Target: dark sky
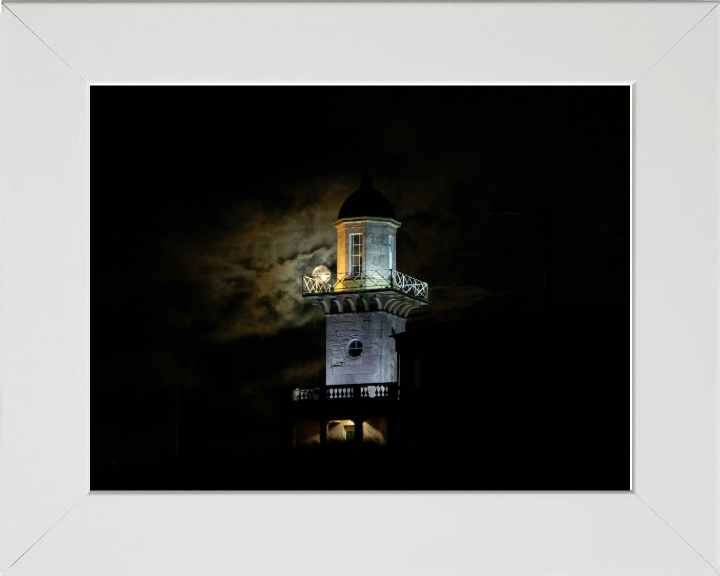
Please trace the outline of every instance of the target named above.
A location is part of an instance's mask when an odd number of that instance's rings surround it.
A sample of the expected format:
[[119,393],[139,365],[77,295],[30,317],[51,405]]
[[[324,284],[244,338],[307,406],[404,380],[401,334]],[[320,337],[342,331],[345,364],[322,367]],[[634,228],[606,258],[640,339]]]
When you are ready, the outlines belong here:
[[[326,87],[92,87],[91,92],[92,289],[92,462],[120,462],[158,458],[174,450],[174,397],[179,357],[183,408],[182,450],[233,451],[262,443],[255,432],[272,420],[277,387],[312,383],[324,370],[324,319],[321,310],[302,300],[300,278],[321,263],[335,269],[336,230],[331,226],[345,198],[356,189],[365,163],[374,177],[372,184],[390,200],[401,223],[397,239],[398,270],[429,283],[431,307],[411,313],[407,328],[455,319],[490,302],[497,280],[500,298],[510,283],[507,260],[498,276],[499,244],[522,244],[513,254],[520,292],[533,293],[537,272],[537,213],[554,231],[556,299],[578,305],[626,307],[629,303],[629,151],[630,107],[628,87]],[[512,220],[486,212],[531,211]]]

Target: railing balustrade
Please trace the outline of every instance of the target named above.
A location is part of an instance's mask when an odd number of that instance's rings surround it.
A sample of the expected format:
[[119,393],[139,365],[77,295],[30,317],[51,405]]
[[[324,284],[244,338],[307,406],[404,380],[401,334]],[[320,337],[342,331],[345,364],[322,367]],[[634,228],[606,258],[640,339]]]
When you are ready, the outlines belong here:
[[386,289],[396,290],[402,293],[428,300],[428,284],[395,270],[375,270],[358,273],[307,275],[303,276],[303,294],[323,294],[347,291]]
[[393,383],[381,383],[377,384],[330,385],[323,388],[293,388],[292,401],[313,401],[320,400],[322,395],[322,390],[325,390],[325,399],[332,400],[368,399],[385,398],[393,398],[393,389],[397,389],[397,400],[400,396],[399,387]]
[[298,401],[315,400],[319,399],[319,388],[294,388],[293,391],[293,395],[292,397],[294,401]]

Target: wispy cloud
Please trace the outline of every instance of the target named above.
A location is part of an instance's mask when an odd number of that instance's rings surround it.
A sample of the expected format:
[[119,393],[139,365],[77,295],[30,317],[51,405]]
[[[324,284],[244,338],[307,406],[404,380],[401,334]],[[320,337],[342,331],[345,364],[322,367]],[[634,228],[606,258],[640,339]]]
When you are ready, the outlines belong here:
[[176,263],[177,280],[193,287],[193,292],[199,300],[199,316],[205,325],[212,326],[212,336],[224,341],[247,336],[268,336],[288,328],[297,327],[317,318],[301,295],[301,276],[312,272],[313,268],[322,264],[334,269],[336,257],[336,230],[331,226],[347,188],[327,184],[323,191],[295,210],[277,215],[259,205],[239,205],[225,215],[225,220],[237,223],[220,232],[210,231],[205,238],[168,242],[167,248]]

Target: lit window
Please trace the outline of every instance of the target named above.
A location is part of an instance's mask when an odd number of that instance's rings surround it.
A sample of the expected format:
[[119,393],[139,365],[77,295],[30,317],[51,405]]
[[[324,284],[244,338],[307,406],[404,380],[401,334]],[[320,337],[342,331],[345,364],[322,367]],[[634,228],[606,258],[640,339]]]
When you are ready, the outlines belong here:
[[388,269],[391,270],[393,269],[393,237],[389,235],[389,262]]
[[362,271],[362,234],[350,234],[349,237],[350,241],[349,245],[350,271],[351,274],[360,274]]
[[363,350],[363,345],[361,341],[354,339],[348,345],[347,351],[350,357],[358,357],[362,354]]

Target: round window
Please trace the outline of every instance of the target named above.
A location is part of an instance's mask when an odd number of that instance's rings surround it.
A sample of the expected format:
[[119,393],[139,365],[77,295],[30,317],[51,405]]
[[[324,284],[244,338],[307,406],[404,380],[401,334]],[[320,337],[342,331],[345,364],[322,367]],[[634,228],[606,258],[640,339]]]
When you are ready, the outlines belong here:
[[363,350],[363,345],[361,341],[355,339],[350,341],[347,349],[349,357],[358,357],[362,354]]

